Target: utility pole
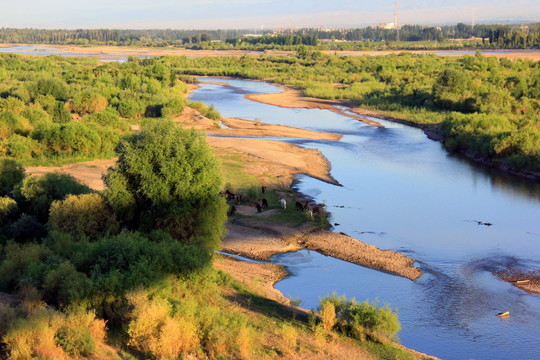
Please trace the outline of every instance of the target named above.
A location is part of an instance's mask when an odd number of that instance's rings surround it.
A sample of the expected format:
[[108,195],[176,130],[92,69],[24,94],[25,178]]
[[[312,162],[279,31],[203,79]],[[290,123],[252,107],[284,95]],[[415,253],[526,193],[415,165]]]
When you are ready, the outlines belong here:
[[472,30],[474,30],[475,22],[475,8],[473,8],[472,11]]
[[399,42],[400,40],[399,31],[399,27],[397,21],[397,1],[395,1],[394,18],[394,28],[396,29],[397,33],[396,41]]

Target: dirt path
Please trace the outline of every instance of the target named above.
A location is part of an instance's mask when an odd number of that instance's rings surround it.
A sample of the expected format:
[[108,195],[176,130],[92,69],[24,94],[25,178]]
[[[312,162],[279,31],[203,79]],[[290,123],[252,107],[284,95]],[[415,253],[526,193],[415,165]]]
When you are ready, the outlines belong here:
[[36,176],[51,172],[59,172],[69,174],[86,185],[95,190],[100,191],[105,189],[105,185],[101,177],[106,173],[107,169],[111,167],[115,164],[117,159],[100,160],[95,160],[56,167],[49,167],[41,166],[35,167],[29,166],[25,167],[27,173]]

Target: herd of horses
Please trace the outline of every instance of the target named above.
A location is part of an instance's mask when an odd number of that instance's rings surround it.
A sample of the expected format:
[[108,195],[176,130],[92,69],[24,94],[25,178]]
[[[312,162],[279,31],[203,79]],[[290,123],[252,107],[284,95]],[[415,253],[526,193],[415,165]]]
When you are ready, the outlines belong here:
[[[312,219],[315,213],[321,216],[322,210],[319,206],[316,205],[312,206],[310,200],[305,200],[305,202],[303,205],[300,201],[296,201],[295,205],[295,209],[299,211],[306,212]],[[235,215],[237,211],[236,205],[241,204],[245,200],[243,195],[233,193],[228,189],[221,193],[226,196],[227,199],[236,202],[231,207],[228,213],[229,217]],[[266,209],[269,207],[268,200],[264,197],[258,199],[255,203],[257,213],[262,213],[262,209]],[[278,202],[281,208],[285,210],[287,207],[287,201],[282,197]],[[266,191],[266,186],[261,186],[261,192],[263,195]]]

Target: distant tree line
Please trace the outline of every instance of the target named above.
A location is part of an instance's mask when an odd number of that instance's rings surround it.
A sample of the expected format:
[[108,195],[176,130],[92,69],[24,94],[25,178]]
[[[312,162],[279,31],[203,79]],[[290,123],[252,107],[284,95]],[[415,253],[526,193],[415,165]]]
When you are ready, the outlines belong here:
[[[516,25],[502,25],[498,24],[488,25],[477,25],[473,27],[463,23],[459,23],[456,25],[451,25],[439,27],[427,27],[419,25],[405,25],[400,28],[399,33],[399,41],[436,41],[441,42],[445,40],[479,38],[484,39],[479,47],[516,48],[532,48],[540,46],[540,23],[530,24],[526,26]],[[344,30],[323,31],[314,29],[301,30],[306,33],[316,35],[319,39],[355,41],[396,41],[398,34],[397,30],[391,29],[384,29],[372,27]]]
[[84,45],[107,45],[130,46],[156,46],[161,47],[175,45],[182,45],[194,43],[209,42],[212,40],[224,40],[228,38],[239,37],[247,33],[248,30],[136,30],[101,29],[58,30],[32,29],[0,28],[0,43],[7,43],[55,44]]
[[241,42],[255,45],[259,44],[272,45],[303,45],[314,46],[318,45],[318,39],[316,34],[290,34],[286,35],[267,35],[259,37],[247,37],[242,39],[236,38],[230,38],[225,41],[230,44],[236,45]]
[[[181,46],[200,49],[240,49],[255,50],[274,49],[289,50],[302,45],[317,46],[322,50],[357,50],[378,47],[370,42],[398,43],[386,47],[403,49],[414,48],[406,42],[438,42],[437,47],[452,48],[451,44],[446,43],[458,39],[482,39],[465,44],[469,47],[480,48],[502,48],[523,49],[540,47],[540,22],[526,25],[502,25],[498,24],[473,26],[462,23],[438,27],[429,27],[418,25],[403,25],[399,30],[399,38],[397,30],[371,27],[348,29],[337,29],[329,31],[316,28],[299,29],[286,34],[278,34],[268,29],[261,37],[245,37],[253,30],[133,30],[99,29],[57,30],[0,28],[0,43],[17,43],[87,45],[150,46],[162,47],[171,46]],[[319,42],[318,40],[336,40],[361,43],[352,48],[345,45],[330,47]],[[220,42],[212,45],[213,39]]]

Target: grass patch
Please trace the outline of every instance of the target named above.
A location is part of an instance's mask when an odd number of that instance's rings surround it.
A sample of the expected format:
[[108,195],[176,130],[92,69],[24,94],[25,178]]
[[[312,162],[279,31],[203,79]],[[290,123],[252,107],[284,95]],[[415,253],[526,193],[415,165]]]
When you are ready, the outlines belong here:
[[416,358],[412,354],[406,351],[399,349],[395,347],[390,344],[386,344],[375,342],[363,342],[361,345],[377,358],[383,360],[411,360]]

